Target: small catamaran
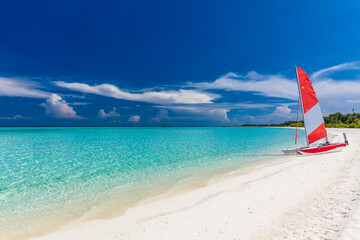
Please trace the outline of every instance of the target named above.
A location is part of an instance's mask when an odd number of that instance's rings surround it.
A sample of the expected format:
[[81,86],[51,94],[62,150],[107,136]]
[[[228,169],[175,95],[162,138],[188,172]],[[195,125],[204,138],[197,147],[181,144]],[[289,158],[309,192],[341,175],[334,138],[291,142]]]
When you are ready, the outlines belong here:
[[[301,106],[304,122],[306,137],[307,147],[291,148],[285,149],[282,151],[286,154],[292,154],[299,153],[304,155],[326,153],[335,151],[340,149],[344,147],[348,144],[345,133],[343,134],[345,142],[343,143],[329,143],[326,130],[324,121],[319,104],[319,102],[316,95],[311,82],[308,76],[304,70],[300,68],[295,66],[297,78],[298,89],[299,93],[298,110],[297,117],[299,114],[299,108],[301,104]],[[315,142],[320,140],[325,138],[325,143],[321,143],[314,146],[309,145]],[[298,116],[297,121],[295,142],[296,144],[299,137],[298,132]]]

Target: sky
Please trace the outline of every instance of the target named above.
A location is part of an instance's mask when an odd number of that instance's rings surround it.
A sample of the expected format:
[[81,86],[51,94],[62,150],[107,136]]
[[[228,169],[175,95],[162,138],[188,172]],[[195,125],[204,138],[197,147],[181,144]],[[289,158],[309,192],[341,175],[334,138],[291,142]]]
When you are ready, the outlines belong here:
[[297,101],[298,97],[294,64],[304,69],[312,81],[324,115],[339,111],[343,113],[360,110],[360,13],[360,1],[242,1],[238,0],[146,1],[138,0],[106,1],[12,1],[0,2],[0,126],[160,126],[164,124],[172,126],[227,126],[243,124],[277,123],[296,119]]

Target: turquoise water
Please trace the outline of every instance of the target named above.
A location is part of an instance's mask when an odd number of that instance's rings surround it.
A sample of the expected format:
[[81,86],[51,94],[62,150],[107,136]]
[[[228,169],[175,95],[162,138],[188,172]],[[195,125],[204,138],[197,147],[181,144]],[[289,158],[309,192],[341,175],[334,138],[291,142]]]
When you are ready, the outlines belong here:
[[115,214],[119,211],[151,196],[163,193],[179,184],[191,184],[200,179],[222,172],[228,171],[259,162],[271,156],[281,156],[281,149],[293,145],[295,130],[289,129],[251,127],[247,128],[224,128],[220,127],[206,128],[79,128],[28,128],[0,128],[0,230],[0,239],[17,238],[45,233],[70,222],[93,217]]

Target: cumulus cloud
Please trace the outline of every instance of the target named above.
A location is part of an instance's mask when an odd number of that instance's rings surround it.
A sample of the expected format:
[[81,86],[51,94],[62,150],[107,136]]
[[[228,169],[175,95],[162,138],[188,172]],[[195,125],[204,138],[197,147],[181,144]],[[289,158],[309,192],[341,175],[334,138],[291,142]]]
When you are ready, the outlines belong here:
[[205,93],[200,91],[194,90],[178,89],[180,90],[154,91],[145,91],[141,93],[134,93],[128,92],[118,88],[114,85],[109,84],[91,85],[83,83],[69,83],[61,81],[56,81],[55,85],[75,91],[79,91],[85,93],[90,93],[114,98],[127,100],[161,104],[182,103],[186,104],[205,103],[210,103],[219,96],[215,94]]
[[[297,105],[295,111],[292,111],[289,107],[290,104],[281,104],[281,105],[276,107],[273,113],[263,115],[263,118],[275,121],[276,122],[281,122],[285,119],[290,120],[290,119],[294,119],[296,118],[297,110]],[[300,111],[299,109],[299,115],[300,113],[301,109]],[[293,105],[295,105],[294,103]]]
[[132,123],[139,123],[141,118],[139,117],[141,116],[136,115],[134,116],[129,117],[128,121]]
[[19,97],[40,98],[46,98],[50,96],[50,93],[40,90],[39,91],[40,86],[35,82],[17,78],[12,78],[0,77],[0,96],[15,97]]
[[241,116],[241,120],[243,120],[240,122],[243,122],[247,124],[252,123],[253,123],[256,118],[254,116],[250,115],[244,115],[246,116]]
[[151,117],[150,122],[160,122],[165,119],[169,119],[168,112],[168,110],[162,109],[157,113],[157,115],[153,117]]
[[291,110],[288,106],[288,104],[285,104],[281,105],[277,107],[276,108],[274,113],[276,114],[280,114],[280,115],[284,114],[288,114],[292,111]]
[[39,105],[46,109],[46,114],[47,114],[56,118],[79,119],[83,117],[78,116],[72,107],[68,105],[69,104],[58,95],[56,94],[51,94],[49,98],[47,98],[46,102]]
[[108,113],[107,113],[102,109],[100,109],[98,113],[100,117],[104,118],[115,117],[119,117],[120,115],[120,114],[116,112],[116,108],[114,106],[113,109]]
[[16,115],[12,117],[0,117],[1,120],[11,120],[26,119],[34,119],[31,117],[24,117],[21,115]]

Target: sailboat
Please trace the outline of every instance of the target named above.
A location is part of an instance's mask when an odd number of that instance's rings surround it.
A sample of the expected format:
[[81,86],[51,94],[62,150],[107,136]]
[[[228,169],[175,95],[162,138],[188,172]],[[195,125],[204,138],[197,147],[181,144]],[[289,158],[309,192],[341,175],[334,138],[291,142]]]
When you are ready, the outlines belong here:
[[[301,106],[304,123],[306,139],[307,146],[303,147],[286,149],[282,150],[285,154],[290,154],[299,153],[304,155],[326,153],[333,152],[339,150],[348,145],[348,143],[345,132],[343,135],[344,137],[344,143],[329,143],[327,136],[327,133],[319,102],[316,95],[309,77],[304,70],[300,68],[295,66],[297,78],[297,82],[299,94],[298,109],[298,116],[299,114],[299,108],[301,104]],[[298,132],[298,118],[297,121],[295,142],[296,144],[299,137]],[[310,145],[322,139],[325,139],[325,143],[321,143],[317,145]]]

